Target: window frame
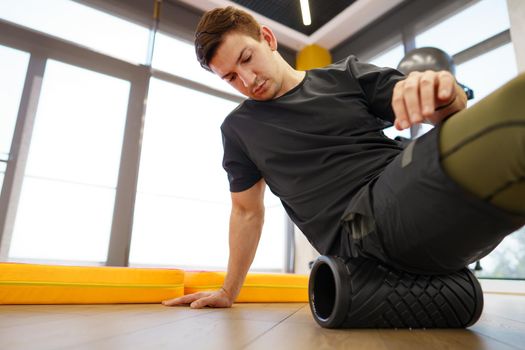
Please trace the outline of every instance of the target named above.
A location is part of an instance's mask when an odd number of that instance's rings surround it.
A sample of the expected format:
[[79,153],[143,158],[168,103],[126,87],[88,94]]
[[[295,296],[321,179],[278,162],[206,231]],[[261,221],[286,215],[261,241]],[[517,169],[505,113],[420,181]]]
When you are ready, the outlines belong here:
[[[471,6],[477,3],[477,1],[468,0],[463,2],[449,3],[443,1],[442,7],[423,16],[414,16],[414,12],[418,12],[415,8],[419,4],[414,4],[413,9],[405,8],[401,8],[399,12],[405,11],[405,15],[409,17],[413,16],[412,20],[406,21],[404,25],[399,28],[395,27],[392,22],[381,24],[358,37],[356,43],[361,53],[365,60],[379,55],[393,46],[396,38],[404,44],[405,54],[416,47],[415,42],[416,35],[423,32],[450,17],[468,9]],[[454,62],[457,65],[467,62],[502,46],[512,42],[509,28],[488,38],[476,43],[453,55]],[[483,286],[492,291],[507,292],[511,291],[525,294],[525,277],[520,279],[485,277],[481,277]],[[377,33],[388,33],[389,37],[383,40]],[[412,138],[417,136],[417,132],[412,134]],[[374,47],[369,43],[375,43]]]
[[[17,154],[16,162],[10,162],[6,170],[2,192],[0,196],[0,259],[7,261],[16,209],[20,195],[22,178],[25,168],[42,80],[47,59],[52,59],[100,73],[130,81],[130,91],[116,193],[107,261],[101,263],[110,266],[129,266],[129,253],[140,156],[141,135],[144,124],[145,107],[143,102],[147,99],[150,77],[179,85],[211,95],[238,103],[242,102],[244,98],[224,91],[218,90],[188,79],[142,65],[138,65],[94,51],[88,48],[0,19],[0,44],[9,47],[30,53],[30,61],[26,77],[11,149],[11,154]],[[294,272],[290,257],[293,253],[293,226],[283,222],[287,250],[282,271]],[[33,260],[37,262],[67,264],[72,262]],[[74,264],[84,264],[80,260]]]

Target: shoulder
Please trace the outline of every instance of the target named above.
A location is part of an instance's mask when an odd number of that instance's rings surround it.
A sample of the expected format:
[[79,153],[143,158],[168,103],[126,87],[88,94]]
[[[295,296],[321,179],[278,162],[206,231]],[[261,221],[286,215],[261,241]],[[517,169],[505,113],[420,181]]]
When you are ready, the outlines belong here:
[[308,72],[321,72],[340,71],[344,71],[348,70],[350,66],[355,64],[360,61],[358,59],[355,55],[350,55],[333,63],[324,67],[312,69]]
[[235,125],[238,124],[238,121],[247,115],[249,108],[246,103],[248,101],[243,101],[225,117],[220,127],[223,134],[227,134],[228,135],[232,133],[235,128]]
[[323,84],[340,84],[343,82],[350,82],[354,80],[355,75],[351,66],[356,63],[353,63],[358,61],[354,54],[344,58],[324,67],[312,69],[308,71],[308,76],[310,83],[315,83],[320,82]]
[[355,55],[350,55],[333,63],[324,67],[320,68],[313,69],[308,72],[311,77],[315,79],[315,78],[338,77],[347,79],[350,78],[356,78],[360,74],[363,69],[362,64]]
[[360,81],[364,79],[368,79],[370,77],[374,77],[391,78],[395,80],[403,79],[404,75],[396,69],[389,67],[380,67],[370,63],[365,62],[361,62],[356,56],[351,55],[333,64],[339,69],[347,71],[348,75]]

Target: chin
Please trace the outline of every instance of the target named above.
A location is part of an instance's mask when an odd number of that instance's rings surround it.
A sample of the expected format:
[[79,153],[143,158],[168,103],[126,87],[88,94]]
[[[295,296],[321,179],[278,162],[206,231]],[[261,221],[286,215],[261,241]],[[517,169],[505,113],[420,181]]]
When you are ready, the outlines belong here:
[[272,98],[270,98],[265,95],[258,95],[256,96],[250,96],[251,99],[261,101],[265,101],[270,99]]
[[262,95],[254,96],[250,97],[255,100],[262,101],[266,101],[275,99],[277,96],[277,91],[272,90],[268,90]]
[[260,96],[256,97],[250,97],[254,100],[261,101],[268,101],[273,99],[273,97],[263,96]]

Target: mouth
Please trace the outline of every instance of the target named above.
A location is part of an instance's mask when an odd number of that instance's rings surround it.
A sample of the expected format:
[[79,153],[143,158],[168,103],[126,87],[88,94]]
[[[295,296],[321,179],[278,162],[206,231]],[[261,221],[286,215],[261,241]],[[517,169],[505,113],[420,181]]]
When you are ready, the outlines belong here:
[[264,80],[253,90],[252,91],[253,95],[256,95],[263,91],[266,85],[266,80]]

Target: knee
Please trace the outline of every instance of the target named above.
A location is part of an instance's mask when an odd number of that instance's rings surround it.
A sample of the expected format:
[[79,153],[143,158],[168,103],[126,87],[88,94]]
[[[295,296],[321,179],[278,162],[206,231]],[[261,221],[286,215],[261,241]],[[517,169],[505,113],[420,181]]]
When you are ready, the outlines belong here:
[[498,89],[498,93],[500,96],[499,102],[505,105],[508,109],[512,110],[512,115],[521,119],[525,119],[525,73],[523,73],[514,78]]
[[507,111],[509,118],[513,118],[514,121],[512,131],[518,143],[516,146],[521,155],[525,158],[525,72],[513,79],[503,86],[503,92],[502,97],[503,101],[507,106]]

